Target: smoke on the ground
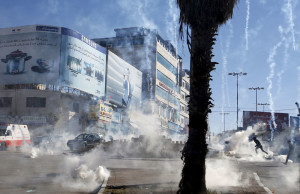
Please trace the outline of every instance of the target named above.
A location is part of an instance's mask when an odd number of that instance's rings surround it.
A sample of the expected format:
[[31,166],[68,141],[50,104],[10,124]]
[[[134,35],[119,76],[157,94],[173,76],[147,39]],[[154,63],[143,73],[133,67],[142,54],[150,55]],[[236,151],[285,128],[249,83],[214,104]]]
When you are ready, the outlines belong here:
[[248,184],[249,184],[249,182],[248,175],[244,172],[239,171],[239,170],[234,163],[237,161],[231,161],[227,159],[222,159],[224,160],[207,160],[206,165],[206,181],[207,187],[212,188],[216,187],[229,186],[244,186]]

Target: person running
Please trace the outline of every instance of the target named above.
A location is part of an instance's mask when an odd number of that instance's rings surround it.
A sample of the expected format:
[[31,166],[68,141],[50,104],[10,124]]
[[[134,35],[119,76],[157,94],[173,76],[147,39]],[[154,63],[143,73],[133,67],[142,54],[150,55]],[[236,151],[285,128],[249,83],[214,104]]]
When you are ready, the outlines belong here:
[[288,161],[289,157],[290,158],[294,151],[294,146],[292,142],[290,141],[292,140],[288,140],[289,148],[289,150],[286,158],[286,162],[283,164],[287,165]]
[[262,145],[259,140],[258,141],[256,137],[253,137],[253,141],[254,141],[256,145],[255,144],[256,149],[255,150],[257,154],[257,150],[260,149],[262,149],[260,150],[267,154],[269,153],[264,150]]

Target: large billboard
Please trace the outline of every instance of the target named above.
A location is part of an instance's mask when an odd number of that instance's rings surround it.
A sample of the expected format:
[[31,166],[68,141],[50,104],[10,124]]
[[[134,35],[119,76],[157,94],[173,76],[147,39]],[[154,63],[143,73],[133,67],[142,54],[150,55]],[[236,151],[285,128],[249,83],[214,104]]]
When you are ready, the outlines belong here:
[[62,37],[61,52],[61,75],[62,85],[78,89],[96,96],[99,97],[105,97],[105,85],[106,63],[106,49],[104,48],[77,32],[66,28],[61,28]]
[[134,105],[139,105],[141,100],[142,90],[142,72],[135,68],[112,52],[108,50],[108,59],[107,63],[108,68],[107,73],[106,99],[112,103],[125,107],[128,107]]
[[[272,116],[270,112],[265,112],[247,111],[243,111],[243,127],[245,130],[248,126],[252,126],[256,124],[264,124],[266,127],[266,129],[274,129],[273,121],[272,120]],[[289,114],[287,113],[274,113],[274,120],[276,124],[276,129],[280,131],[280,130],[284,130],[288,128],[289,124]]]
[[61,40],[60,28],[53,26],[32,25],[30,26],[26,26],[7,28],[0,29],[0,84],[25,84],[40,83],[57,84],[59,79],[60,46]]

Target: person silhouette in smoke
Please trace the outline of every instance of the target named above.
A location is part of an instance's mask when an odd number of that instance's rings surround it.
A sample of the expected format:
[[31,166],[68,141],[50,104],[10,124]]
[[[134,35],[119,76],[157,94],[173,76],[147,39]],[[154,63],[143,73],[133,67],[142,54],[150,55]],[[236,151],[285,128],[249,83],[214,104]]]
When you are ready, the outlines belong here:
[[294,146],[292,142],[290,141],[292,140],[288,140],[289,148],[288,154],[287,155],[286,160],[284,164],[287,165],[288,161],[289,157],[290,158],[294,151]]
[[268,152],[264,151],[263,147],[259,140],[258,141],[256,137],[253,137],[253,141],[254,141],[256,145],[255,144],[256,149],[255,150],[257,154],[257,150],[260,149],[265,153],[268,154]]

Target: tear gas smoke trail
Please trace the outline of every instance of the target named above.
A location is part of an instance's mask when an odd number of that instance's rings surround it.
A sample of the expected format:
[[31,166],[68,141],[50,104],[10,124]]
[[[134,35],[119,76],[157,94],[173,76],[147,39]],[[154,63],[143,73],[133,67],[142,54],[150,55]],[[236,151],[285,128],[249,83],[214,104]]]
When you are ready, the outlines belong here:
[[[297,75],[298,79],[298,83],[300,83],[300,66],[297,67],[297,71],[298,77]],[[298,89],[298,99],[300,99],[300,88],[299,86]],[[300,84],[298,85],[300,86]]]
[[[227,58],[230,46],[230,41],[233,36],[233,29],[231,21],[228,22],[229,28],[229,35],[226,41],[225,46],[225,51],[222,50],[222,56],[223,54],[222,61],[223,59],[222,79],[222,112],[224,112],[224,104],[226,104],[226,97],[229,102],[229,97],[228,99],[229,94],[227,80],[227,76],[224,75],[227,75],[227,66],[228,62]],[[225,94],[225,86],[226,88],[226,96]],[[227,102],[228,105],[230,103],[228,102]]]
[[288,13],[285,14],[288,14],[288,18],[291,30],[292,35],[293,47],[294,51],[296,50],[295,41],[294,28],[293,15],[292,10],[292,6],[290,0],[287,1],[287,6],[286,4],[288,11],[287,9]]
[[285,72],[287,67],[287,64],[289,56],[288,49],[289,51],[289,39],[286,39],[284,35],[284,32],[282,26],[279,26],[279,31],[281,35],[282,40],[286,40],[284,42],[284,52],[283,65],[280,71],[280,72],[277,73],[277,78],[278,76],[277,83],[277,91],[276,96],[280,96],[281,92],[281,87],[282,89],[281,84],[282,76]]
[[[176,8],[174,7],[175,1],[173,0],[169,0],[168,5],[169,3],[169,8],[166,21],[167,23],[168,29],[166,30],[170,33],[173,40],[171,40],[172,43],[175,47],[176,53],[177,51],[177,28],[178,14],[175,12]],[[168,20],[168,18],[171,18],[171,21]]]
[[274,128],[270,125],[271,131],[271,142],[273,139],[274,129],[275,127],[275,130],[277,126],[275,121],[274,110],[274,104],[273,97],[271,91],[273,84],[272,80],[274,76],[275,72],[274,74],[276,64],[274,60],[275,54],[276,56],[277,49],[281,46],[282,42],[281,40],[280,42],[275,45],[272,49],[271,51],[268,59],[267,62],[270,63],[270,72],[268,78],[267,76],[267,81],[269,84],[268,89],[267,87],[267,92],[269,97],[269,101],[271,112],[271,120],[273,124]]
[[[143,64],[145,64],[144,68],[147,69],[147,76],[148,86],[150,90],[151,91],[153,91],[153,81],[151,71],[151,61],[152,61],[149,56],[152,52],[150,48],[146,46],[144,56],[146,56],[145,63]],[[148,28],[153,29],[157,29],[157,27],[146,17],[144,7],[142,3],[140,1],[138,7],[138,12],[141,17],[142,22],[143,20],[143,25]],[[151,36],[147,35],[149,36],[145,36],[145,44],[147,45],[151,45]],[[153,94],[153,93],[154,92],[150,92],[150,99],[152,100],[154,99]],[[147,1],[146,4],[148,3]]]
[[246,50],[248,50],[248,26],[250,14],[250,1],[248,0],[246,0],[247,8],[246,24],[245,31],[246,46]]

